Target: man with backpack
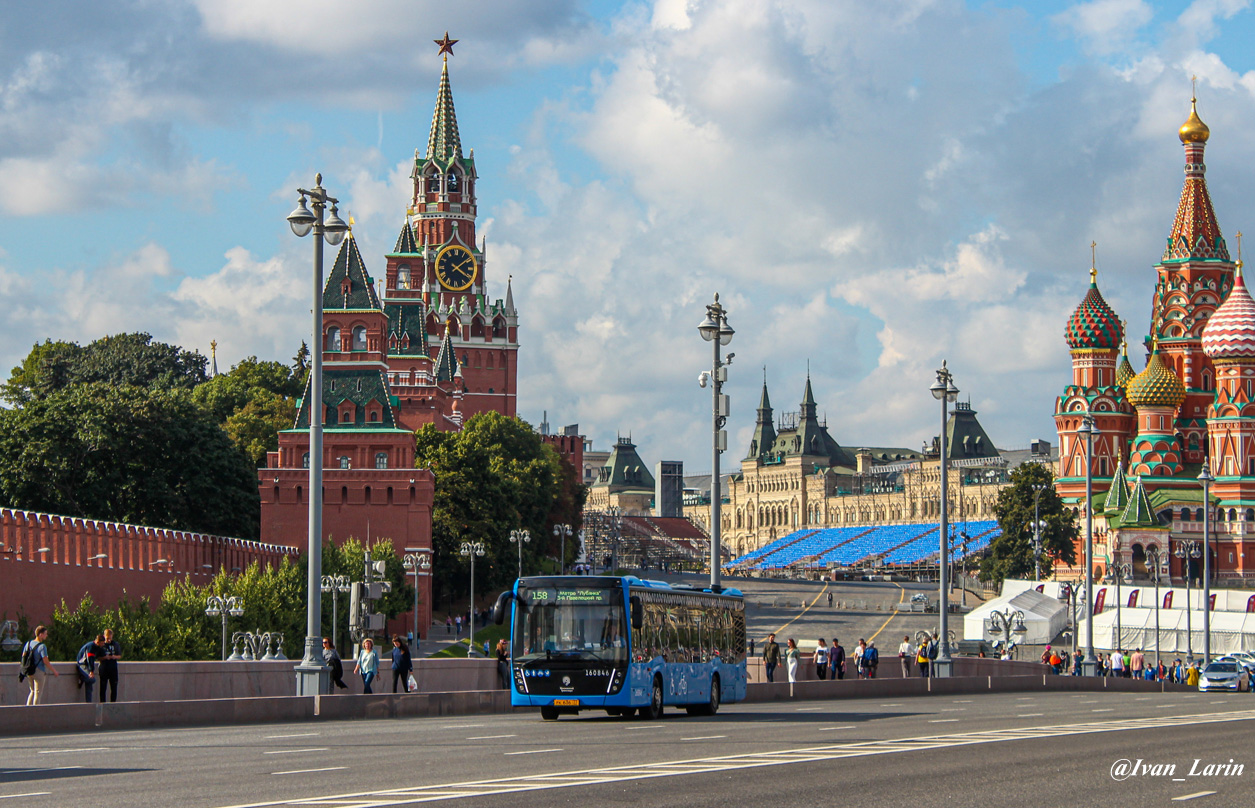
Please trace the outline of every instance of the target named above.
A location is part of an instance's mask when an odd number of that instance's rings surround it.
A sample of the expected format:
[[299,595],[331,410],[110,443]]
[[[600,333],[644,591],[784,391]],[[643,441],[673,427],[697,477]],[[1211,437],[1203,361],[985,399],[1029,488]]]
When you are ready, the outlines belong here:
[[30,706],[38,705],[42,697],[47,673],[60,676],[49,660],[46,646],[47,628],[41,624],[36,629],[34,638],[26,643],[21,654],[20,674],[26,681],[30,692],[26,704]]

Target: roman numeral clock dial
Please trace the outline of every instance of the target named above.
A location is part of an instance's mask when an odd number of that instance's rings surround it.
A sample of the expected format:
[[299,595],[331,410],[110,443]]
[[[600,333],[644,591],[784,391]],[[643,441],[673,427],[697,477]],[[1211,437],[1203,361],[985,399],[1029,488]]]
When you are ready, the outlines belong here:
[[437,256],[435,264],[435,271],[437,278],[445,289],[452,291],[463,291],[471,286],[477,276],[477,266],[474,255],[465,247],[458,245],[450,245],[441,250]]

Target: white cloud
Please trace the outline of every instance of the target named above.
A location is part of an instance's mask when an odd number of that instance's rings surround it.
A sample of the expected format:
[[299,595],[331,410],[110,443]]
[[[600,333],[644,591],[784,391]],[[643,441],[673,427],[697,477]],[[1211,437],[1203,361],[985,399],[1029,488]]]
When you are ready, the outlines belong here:
[[1088,50],[1097,54],[1108,54],[1124,52],[1133,42],[1139,31],[1151,21],[1154,15],[1152,7],[1143,0],[1093,0],[1074,5],[1054,17],[1055,22],[1072,30],[1085,44]]

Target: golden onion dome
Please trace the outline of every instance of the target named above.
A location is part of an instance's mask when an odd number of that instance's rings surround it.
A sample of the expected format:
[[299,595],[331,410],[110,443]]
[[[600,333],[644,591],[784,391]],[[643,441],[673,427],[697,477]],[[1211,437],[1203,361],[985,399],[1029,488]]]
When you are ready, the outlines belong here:
[[1145,369],[1130,380],[1126,389],[1127,400],[1135,407],[1178,407],[1185,399],[1186,391],[1180,378],[1160,360],[1159,348],[1155,348]]
[[1179,128],[1179,137],[1182,143],[1206,143],[1209,138],[1210,132],[1209,127],[1199,118],[1196,107],[1196,98],[1192,98],[1191,105],[1191,110],[1188,120]]

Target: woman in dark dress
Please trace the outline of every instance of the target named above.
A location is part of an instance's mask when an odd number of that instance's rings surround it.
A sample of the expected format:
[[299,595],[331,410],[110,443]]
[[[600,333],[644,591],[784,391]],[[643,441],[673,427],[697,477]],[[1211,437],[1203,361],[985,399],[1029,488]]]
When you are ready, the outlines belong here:
[[408,676],[413,669],[411,654],[405,641],[398,635],[394,635],[392,639],[394,646],[392,653],[393,693],[398,692],[398,682],[402,683],[405,693],[409,692]]

